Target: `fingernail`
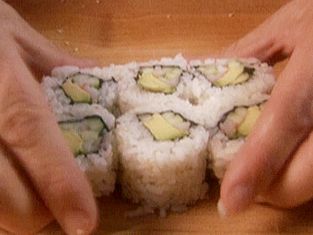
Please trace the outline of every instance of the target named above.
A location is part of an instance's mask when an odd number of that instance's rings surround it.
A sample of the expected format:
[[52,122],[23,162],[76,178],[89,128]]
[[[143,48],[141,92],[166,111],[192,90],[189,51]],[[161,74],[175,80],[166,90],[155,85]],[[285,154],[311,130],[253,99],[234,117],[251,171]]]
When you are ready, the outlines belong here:
[[67,234],[72,235],[85,235],[89,234],[91,229],[90,226],[90,221],[86,215],[86,214],[80,211],[74,211],[76,212],[72,212],[65,216],[64,221],[64,228]]
[[222,208],[227,216],[235,214],[247,208],[253,200],[254,194],[252,188],[247,186],[238,185],[228,192],[227,198],[226,205],[224,204],[225,202],[221,204]]
[[223,202],[220,200],[222,199],[220,199],[217,204],[217,208],[219,216],[222,218],[228,217],[227,216],[227,212],[225,207],[224,206]]

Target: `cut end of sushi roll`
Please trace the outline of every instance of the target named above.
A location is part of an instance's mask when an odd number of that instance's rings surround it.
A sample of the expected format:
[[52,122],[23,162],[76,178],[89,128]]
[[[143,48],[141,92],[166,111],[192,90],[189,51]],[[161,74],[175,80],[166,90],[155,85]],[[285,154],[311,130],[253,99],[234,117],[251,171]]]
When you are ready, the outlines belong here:
[[70,99],[73,104],[78,103],[87,103],[89,104],[93,102],[92,95],[94,89],[98,91],[101,87],[102,81],[98,78],[89,74],[75,73],[66,78],[64,82],[61,86],[66,96]]
[[122,188],[123,195],[132,201],[141,205],[145,212],[162,211],[162,216],[167,211],[174,211],[195,203],[199,199],[203,198],[208,188],[205,178],[206,167],[206,148],[208,141],[209,133],[203,126],[192,124],[174,111],[154,111],[149,114],[145,113],[138,113],[130,112],[123,115],[117,120],[116,134],[119,154],[120,170],[120,181]]
[[264,107],[264,103],[261,104],[248,107],[237,107],[232,111],[228,113],[224,119],[219,125],[219,130],[212,138],[209,142],[208,151],[209,149],[210,161],[209,168],[213,170],[214,174],[218,179],[222,179],[226,170],[227,166],[230,162],[236,152],[237,152],[244,142],[246,137],[250,134],[254,126]]
[[42,85],[48,97],[49,102],[54,110],[55,113],[60,112],[63,107],[65,108],[63,111],[66,111],[66,107],[70,105],[85,104],[99,104],[114,113],[118,114],[119,112],[117,102],[118,91],[118,86],[115,80],[116,72],[112,67],[104,68],[82,69],[72,66],[56,67],[52,72],[52,77],[44,77]]
[[59,121],[59,126],[68,145],[72,151],[76,161],[81,169],[86,175],[91,184],[95,196],[99,197],[104,195],[108,195],[114,191],[115,187],[117,162],[117,157],[114,152],[114,139],[113,130],[115,123],[115,119],[113,115],[105,109],[99,105],[78,104],[70,107],[60,115],[56,115]]
[[59,126],[74,155],[77,156],[81,154],[86,155],[84,154],[96,153],[99,151],[102,137],[102,135],[106,135],[103,133],[109,131],[108,127],[100,116],[89,116],[81,120],[77,120],[73,121],[74,120],[59,122]]
[[137,82],[140,87],[145,90],[152,92],[158,92],[166,94],[171,94],[175,92],[178,84],[180,80],[180,77],[182,73],[182,69],[180,67],[176,66],[154,66],[152,67],[141,67],[138,73],[137,78]]
[[248,107],[239,107],[235,108],[235,110],[227,114],[225,119],[224,121],[220,123],[219,127],[222,132],[230,139],[235,139],[241,137],[247,137],[251,131],[257,120],[260,115],[263,108],[263,104],[259,105],[256,105]]
[[214,86],[221,87],[235,85],[247,82],[253,75],[255,70],[255,68],[245,65],[241,62],[237,60],[230,60],[227,65],[227,66],[228,67],[220,68],[215,64],[201,65],[196,69],[200,72],[211,82],[212,82]]
[[186,121],[179,115],[172,112],[167,112],[163,113],[159,113],[149,114],[140,115],[139,117],[143,124],[150,132],[157,141],[163,141],[174,140],[182,138],[189,135],[190,122]]

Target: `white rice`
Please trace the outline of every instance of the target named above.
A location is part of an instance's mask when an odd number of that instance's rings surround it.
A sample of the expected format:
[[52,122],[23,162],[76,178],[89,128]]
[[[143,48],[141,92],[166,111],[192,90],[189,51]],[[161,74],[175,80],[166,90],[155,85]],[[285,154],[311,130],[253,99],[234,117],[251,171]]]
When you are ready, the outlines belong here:
[[177,211],[185,209],[187,205],[190,205],[203,198],[208,188],[205,178],[206,166],[206,148],[209,135],[207,130],[200,126],[193,126],[188,137],[175,141],[155,141],[150,133],[138,119],[136,114],[130,112],[120,117],[117,122],[116,132],[120,166],[120,174],[119,178],[122,186],[123,195],[135,203],[139,203],[141,206],[133,215],[152,212],[159,209],[160,215],[164,214],[168,210]]
[[209,142],[208,148],[209,156],[209,169],[211,169],[216,177],[220,180],[223,178],[227,167],[239,149],[243,144],[244,142],[244,138],[234,139],[236,140],[230,140],[220,131],[216,134],[215,134]]
[[102,82],[101,88],[99,90],[94,88],[88,88],[88,92],[91,96],[94,104],[99,104],[108,109],[112,112],[116,113],[118,89],[117,81],[115,81],[115,77],[114,70],[110,67],[103,68],[83,69],[73,66],[64,66],[62,67],[58,67],[52,70],[52,75],[43,78],[42,86],[44,90],[48,97],[48,100],[52,107],[57,109],[53,111],[57,111],[62,112],[62,108],[71,105],[71,101],[65,94],[61,88],[61,86],[68,77],[74,74],[79,73],[90,75],[94,76],[100,79]]
[[62,121],[81,120],[86,117],[93,116],[100,116],[107,126],[110,131],[104,135],[102,139],[100,148],[98,153],[92,153],[85,155],[80,155],[75,158],[82,171],[85,173],[93,189],[93,191],[96,197],[99,197],[104,195],[108,195],[114,191],[115,187],[116,176],[117,162],[117,158],[114,152],[114,140],[113,129],[115,125],[115,120],[114,116],[105,109],[99,105],[94,105],[81,104],[73,106],[68,106],[65,112],[64,108],[61,114],[57,115],[58,121]]

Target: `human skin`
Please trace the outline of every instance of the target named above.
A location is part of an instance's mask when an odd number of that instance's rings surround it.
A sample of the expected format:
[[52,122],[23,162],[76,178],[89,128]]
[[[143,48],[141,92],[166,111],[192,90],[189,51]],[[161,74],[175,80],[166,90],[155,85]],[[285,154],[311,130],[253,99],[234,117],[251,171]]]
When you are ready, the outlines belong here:
[[84,175],[80,170],[58,127],[56,119],[50,111],[39,84],[32,73],[37,72],[49,74],[53,67],[69,64],[83,67],[96,65],[88,60],[76,59],[57,48],[33,29],[4,1],[0,1],[0,135],[0,174],[1,178],[0,189],[0,226],[8,231],[19,234],[33,233],[55,218],[67,234],[90,234],[94,229],[97,223],[97,209],[90,185]]
[[282,59],[289,58],[287,65],[279,76],[271,96],[247,141],[235,156],[228,168],[221,186],[221,193],[218,208],[221,215],[225,216],[237,213],[245,209],[255,201],[269,203],[273,205],[286,208],[294,207],[313,199],[313,108],[313,90],[313,30],[312,26],[313,18],[313,1],[299,0],[294,0],[284,6],[258,27],[225,50],[222,56],[233,57],[255,57],[263,61],[274,64]]

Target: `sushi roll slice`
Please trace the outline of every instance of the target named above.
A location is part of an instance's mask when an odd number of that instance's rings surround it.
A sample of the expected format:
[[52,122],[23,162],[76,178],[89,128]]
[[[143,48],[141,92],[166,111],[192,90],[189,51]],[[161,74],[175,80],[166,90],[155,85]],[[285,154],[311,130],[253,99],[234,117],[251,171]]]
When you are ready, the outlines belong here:
[[204,76],[205,76],[212,85],[216,87],[224,87],[237,85],[246,83],[252,78],[256,69],[254,68],[253,63],[251,64],[238,60],[232,59],[234,60],[229,60],[225,63],[220,63],[223,61],[216,61],[216,63],[203,64],[195,67],[195,69]]
[[[191,61],[189,65],[189,69],[195,76],[206,80],[210,87],[209,89],[201,89],[200,96],[193,98],[199,100],[198,103],[201,103],[200,107],[204,110],[210,110],[211,114],[213,111],[213,116],[207,120],[206,127],[210,128],[216,126],[219,121],[224,115],[235,107],[244,106],[249,106],[263,102],[269,98],[272,89],[275,83],[275,79],[271,67],[255,59],[208,59],[204,62],[198,61]],[[205,98],[211,95],[211,99]]]
[[193,79],[192,75],[186,71],[187,67],[187,61],[182,56],[178,55],[174,59],[164,58],[159,61],[152,61],[145,63],[133,63],[122,66],[122,68],[119,79],[119,105],[122,112],[126,112],[135,108],[144,106],[148,103],[152,103],[157,100],[162,103],[176,102],[183,98],[181,96],[183,87],[185,86],[186,81]]
[[52,76],[44,78],[42,85],[48,97],[49,101],[52,105],[52,107],[58,107],[57,110],[67,109],[70,106],[78,104],[99,104],[108,109],[113,113],[117,113],[117,83],[114,77],[114,72],[110,67],[101,69],[100,68],[88,69],[79,69],[78,67],[67,66],[56,68],[52,71]]
[[64,137],[73,153],[82,171],[84,171],[92,186],[95,196],[107,195],[114,191],[116,178],[117,160],[114,151],[113,129],[115,124],[115,119],[113,115],[99,105],[93,105],[79,104],[81,105],[72,106],[69,112],[58,115],[59,125]]
[[249,134],[253,128],[254,125],[260,115],[264,105],[264,103],[260,104],[246,107],[237,107],[226,115],[219,124],[217,133],[215,134],[209,142],[209,153],[210,157],[209,164],[209,168],[213,170],[214,174],[218,179],[222,179],[226,170],[227,166],[230,162],[235,154],[239,149],[245,141],[245,139]]
[[209,133],[205,128],[186,119],[181,114],[171,110],[150,110],[150,112],[129,112],[121,116],[117,121],[116,133],[119,156],[119,178],[123,195],[135,203],[141,204],[139,208],[128,215],[135,216],[158,211],[161,216],[165,216],[167,211],[182,211],[186,209],[188,205],[192,205],[198,200],[204,197],[208,187],[205,181],[205,175],[207,164],[207,159],[206,148],[208,141]]

